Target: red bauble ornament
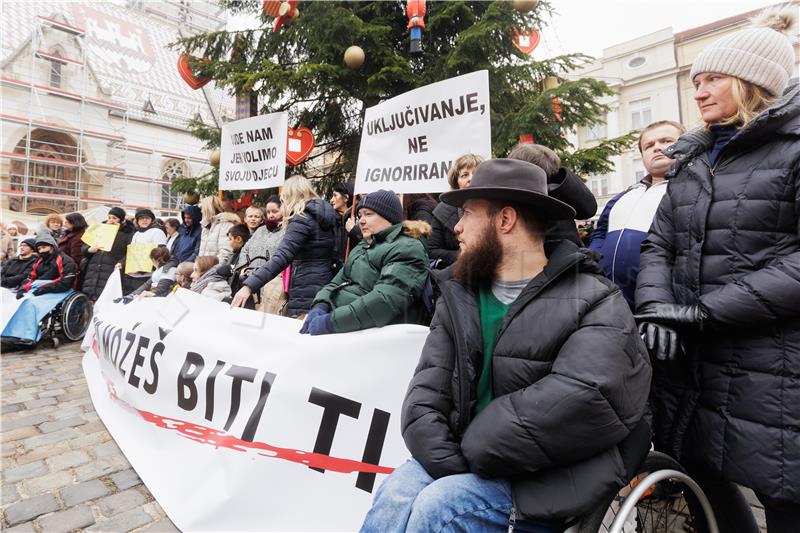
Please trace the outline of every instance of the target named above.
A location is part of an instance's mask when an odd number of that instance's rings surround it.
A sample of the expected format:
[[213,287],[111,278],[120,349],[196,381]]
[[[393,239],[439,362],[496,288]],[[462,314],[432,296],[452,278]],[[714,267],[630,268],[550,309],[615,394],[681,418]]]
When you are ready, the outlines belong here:
[[178,71],[181,77],[193,90],[197,90],[207,84],[212,78],[203,78],[197,77],[193,74],[189,65],[189,59],[196,59],[186,54],[180,54],[177,65]]
[[538,45],[540,41],[540,34],[537,30],[523,31],[516,29],[514,31],[514,36],[512,39],[513,44],[522,52],[525,54],[530,55]]
[[301,127],[296,129],[288,128],[287,148],[287,152],[286,156],[287,162],[294,166],[298,165],[307,159],[315,145],[315,138],[312,131],[306,127]]

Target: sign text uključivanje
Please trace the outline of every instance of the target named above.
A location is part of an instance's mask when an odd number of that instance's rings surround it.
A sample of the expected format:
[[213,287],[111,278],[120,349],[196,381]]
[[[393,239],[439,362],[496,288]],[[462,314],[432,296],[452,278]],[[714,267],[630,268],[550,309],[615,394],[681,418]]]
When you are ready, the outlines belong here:
[[491,155],[491,131],[488,71],[484,70],[449,79],[410,91],[366,110],[361,139],[355,186],[355,193],[368,193],[380,189],[390,189],[397,193],[414,193],[441,192],[448,189],[447,173],[453,161],[463,154],[473,153],[488,159]]

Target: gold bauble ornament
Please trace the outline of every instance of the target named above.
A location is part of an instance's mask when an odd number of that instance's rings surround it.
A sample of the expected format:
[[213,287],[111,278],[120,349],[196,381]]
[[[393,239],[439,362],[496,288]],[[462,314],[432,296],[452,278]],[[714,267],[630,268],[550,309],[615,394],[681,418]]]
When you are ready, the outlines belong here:
[[347,67],[354,70],[360,68],[363,64],[365,60],[365,53],[363,49],[356,45],[348,47],[344,54],[344,61]]
[[183,195],[183,200],[185,204],[190,205],[196,205],[200,199],[199,195],[195,190],[190,192],[185,192]]
[[209,162],[212,166],[217,167],[219,166],[221,157],[221,153],[219,149],[214,149],[211,153],[209,157]]
[[538,0],[513,0],[512,3],[513,8],[522,13],[527,13],[535,9],[538,5]]

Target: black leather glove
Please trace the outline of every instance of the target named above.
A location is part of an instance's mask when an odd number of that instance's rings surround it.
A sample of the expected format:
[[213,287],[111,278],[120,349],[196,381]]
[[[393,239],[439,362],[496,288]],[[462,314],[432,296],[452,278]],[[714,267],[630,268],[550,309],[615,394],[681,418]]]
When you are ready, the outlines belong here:
[[702,331],[703,327],[708,324],[709,318],[708,312],[700,305],[686,305],[662,303],[654,303],[645,307],[637,313],[634,317],[638,323],[655,323],[664,326],[669,326],[675,328],[685,328],[690,327]]
[[20,299],[24,297],[26,293],[24,289],[20,289],[22,290],[17,291],[16,295],[16,299]]
[[642,322],[639,326],[639,331],[647,349],[651,357],[658,361],[663,361],[674,362],[685,353],[678,331],[671,327],[651,322]]

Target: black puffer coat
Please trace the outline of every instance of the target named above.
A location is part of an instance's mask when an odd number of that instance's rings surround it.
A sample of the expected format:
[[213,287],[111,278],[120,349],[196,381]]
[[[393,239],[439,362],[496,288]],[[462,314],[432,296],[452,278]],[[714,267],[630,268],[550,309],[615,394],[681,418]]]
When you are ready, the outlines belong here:
[[19,256],[8,260],[0,266],[0,272],[1,286],[10,289],[15,289],[20,286],[23,282],[27,280],[33,266],[38,259],[38,255],[34,253],[25,260]]
[[434,209],[432,215],[432,232],[428,244],[428,253],[431,260],[441,260],[437,268],[444,268],[456,262],[459,252],[459,244],[456,237],[454,229],[460,218],[460,214],[459,209],[448,204],[440,203]]
[[517,515],[526,518],[562,518],[585,514],[602,496],[626,483],[628,473],[618,447],[630,434],[638,437],[632,464],[638,463],[649,449],[649,430],[639,431],[649,391],[651,369],[628,304],[617,287],[611,285],[585,251],[565,240],[548,254],[549,262],[543,272],[532,280],[509,309],[498,335],[492,362],[493,401],[473,419],[483,347],[479,313],[475,294],[450,277],[452,268],[436,274],[441,293],[422,355],[404,402],[401,422],[403,437],[412,454],[434,478],[471,471],[486,478],[511,478]]
[[[687,133],[665,152],[676,160],[665,196],[657,212],[648,237],[643,244],[636,296],[637,308],[655,302],[702,303],[715,324],[703,334],[687,339],[690,354],[689,365],[694,371],[677,380],[656,374],[653,391],[657,442],[690,459],[698,460],[724,477],[772,498],[800,504],[800,93],[797,87],[743,128],[723,148],[713,166],[709,164],[709,151],[715,139],[710,132],[700,130]],[[689,426],[685,443],[666,438]]]
[[[582,179],[568,169],[561,168],[558,172],[548,178],[548,195],[566,203],[575,209],[576,213],[575,219],[580,220],[588,219],[594,216],[597,210],[597,201]],[[584,245],[578,234],[576,224],[574,220],[549,221],[546,231],[546,241],[555,241],[567,238],[582,248]]]
[[99,297],[114,269],[115,264],[124,262],[128,245],[131,241],[135,230],[131,222],[126,220],[122,223],[113,243],[111,251],[107,252],[102,251],[92,254],[88,252],[88,246],[84,247],[82,264],[80,269],[82,280],[80,288],[90,299],[95,300]]
[[336,215],[331,205],[321,199],[315,199],[308,202],[303,214],[294,217],[288,222],[285,234],[278,248],[266,264],[260,267],[243,283],[255,292],[281,273],[287,266],[292,265],[288,299],[288,316],[297,316],[309,310],[317,292],[333,279],[333,266],[335,259],[335,243],[334,228]]

